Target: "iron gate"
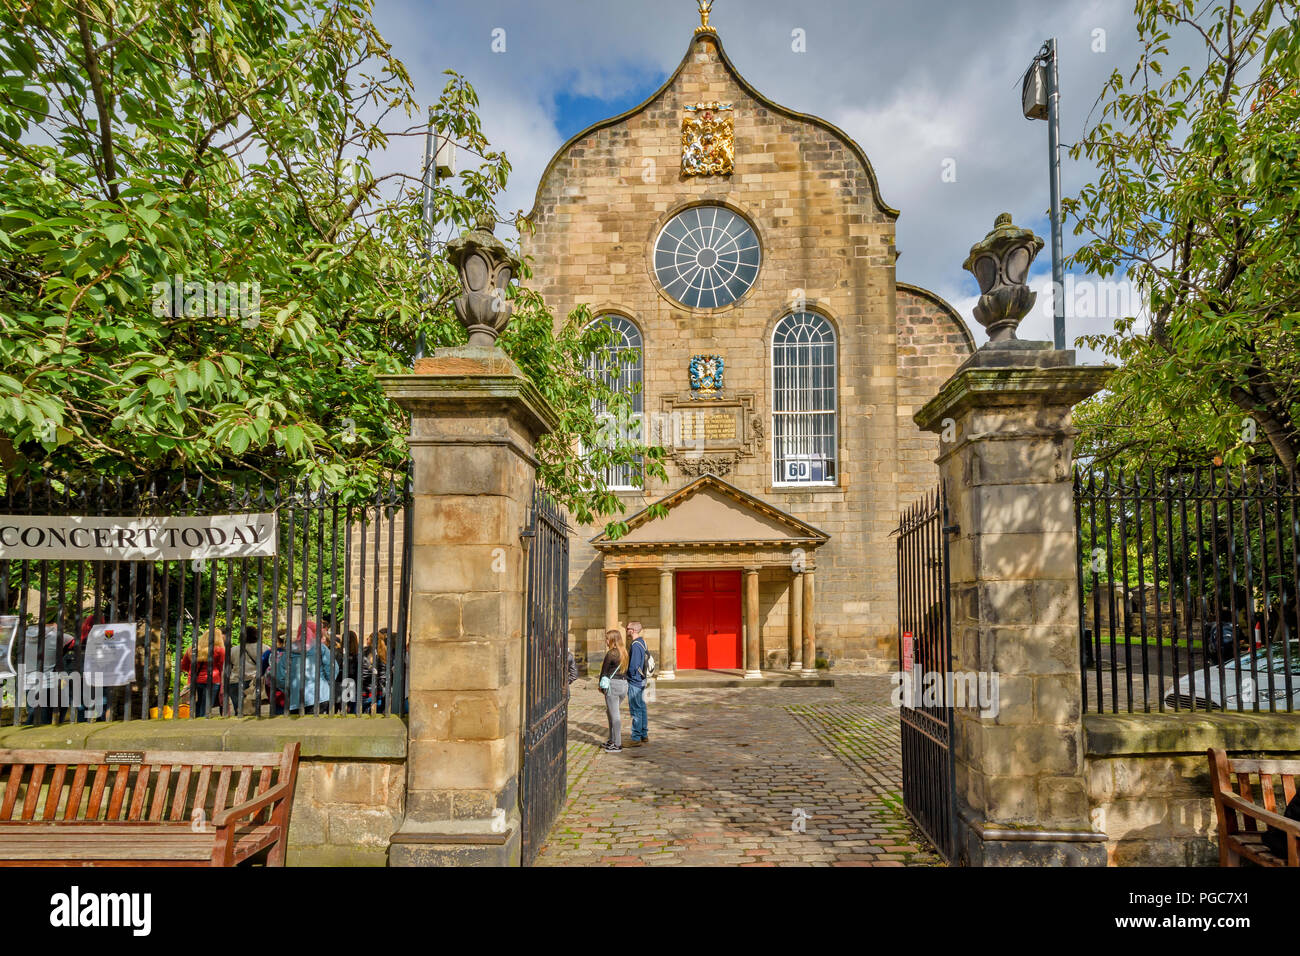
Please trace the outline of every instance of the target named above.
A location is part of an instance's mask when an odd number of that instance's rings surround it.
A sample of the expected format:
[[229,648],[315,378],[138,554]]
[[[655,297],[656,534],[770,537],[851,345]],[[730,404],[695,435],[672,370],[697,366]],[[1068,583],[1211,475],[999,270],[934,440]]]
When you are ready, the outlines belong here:
[[521,778],[522,864],[531,865],[564,803],[567,780],[567,708],[568,698],[566,644],[568,621],[568,528],[556,504],[536,486],[527,528],[523,533],[527,551],[527,577],[525,657],[525,691]]
[[[951,749],[954,736],[954,715],[947,689],[951,686],[951,623],[946,501],[941,487],[902,513],[897,531],[897,548],[900,670],[902,674],[901,739],[904,806],[909,817],[949,864],[954,861],[956,846],[955,780]],[[937,701],[926,690],[935,686],[945,689]]]

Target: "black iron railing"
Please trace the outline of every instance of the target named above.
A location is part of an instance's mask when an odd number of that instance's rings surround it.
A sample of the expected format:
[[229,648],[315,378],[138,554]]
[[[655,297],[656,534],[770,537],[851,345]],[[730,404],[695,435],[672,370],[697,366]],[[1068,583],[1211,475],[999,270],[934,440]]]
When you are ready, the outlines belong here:
[[951,753],[954,736],[954,710],[946,692],[939,701],[913,691],[922,684],[949,688],[952,667],[947,505],[941,488],[903,512],[897,531],[897,557],[899,632],[899,666],[904,692],[900,714],[904,805],[907,813],[947,862],[953,862],[956,853],[955,774]]
[[1078,579],[1084,709],[1100,712],[1203,711],[1207,710],[1289,712],[1300,708],[1300,649],[1297,645],[1296,599],[1300,589],[1300,561],[1295,480],[1269,467],[1207,467],[1131,473],[1101,469],[1079,470],[1075,476],[1075,513],[1079,547]]
[[[304,487],[270,487],[236,493],[199,482],[163,490],[134,484],[32,485],[0,498],[0,514],[22,516],[188,517],[214,515],[275,514],[275,553],[260,556],[155,560],[12,559],[0,545],[0,618],[11,625],[0,630],[0,716],[12,723],[228,715],[401,713],[405,711],[407,659],[409,475],[402,475],[363,497]],[[134,624],[134,662],[116,661],[113,687],[87,653],[113,624]]]

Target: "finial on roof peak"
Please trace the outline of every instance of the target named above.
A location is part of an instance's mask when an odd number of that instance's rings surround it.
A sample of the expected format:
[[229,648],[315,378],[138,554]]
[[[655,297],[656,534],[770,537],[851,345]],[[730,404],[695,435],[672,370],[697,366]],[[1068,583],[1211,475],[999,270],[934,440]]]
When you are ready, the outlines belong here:
[[713,29],[709,23],[709,16],[714,0],[697,0],[697,4],[701,20],[701,25],[694,31],[697,33],[708,31],[712,33]]

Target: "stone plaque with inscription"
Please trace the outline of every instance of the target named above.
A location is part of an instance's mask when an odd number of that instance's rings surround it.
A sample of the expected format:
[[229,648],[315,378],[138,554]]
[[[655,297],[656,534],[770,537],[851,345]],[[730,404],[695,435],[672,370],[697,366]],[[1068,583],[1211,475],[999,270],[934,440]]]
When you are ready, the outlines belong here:
[[659,426],[654,441],[669,450],[672,459],[686,475],[695,476],[709,472],[723,477],[730,472],[737,461],[755,454],[755,443],[761,436],[761,427],[754,413],[754,394],[719,393],[716,397],[702,402],[697,395],[665,396],[662,401]]
[[733,443],[737,440],[742,429],[738,421],[740,408],[733,407],[723,411],[705,410],[696,406],[691,414],[683,416],[680,425],[680,439],[683,444],[692,445],[702,440],[707,447]]

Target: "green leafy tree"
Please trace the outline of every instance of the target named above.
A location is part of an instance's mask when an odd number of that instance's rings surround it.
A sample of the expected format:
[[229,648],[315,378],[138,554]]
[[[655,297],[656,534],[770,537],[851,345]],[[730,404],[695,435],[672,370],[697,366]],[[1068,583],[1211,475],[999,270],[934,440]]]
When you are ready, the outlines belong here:
[[[1119,361],[1106,393],[1079,408],[1076,420],[1083,430],[1080,454],[1130,465],[1204,463],[1218,455],[1231,464],[1263,455],[1294,471],[1300,451],[1300,100],[1296,82],[1300,64],[1300,10],[1294,2],[1263,2],[1251,8],[1233,2],[1199,10],[1192,0],[1137,0],[1136,11],[1142,53],[1129,76],[1115,71],[1102,93],[1099,119],[1071,152],[1097,166],[1097,179],[1064,205],[1088,240],[1070,259],[1098,277],[1127,277],[1140,291],[1147,315],[1120,317],[1112,332],[1082,337],[1082,341]],[[1174,58],[1170,49],[1188,40],[1197,48],[1192,56]]]
[[[405,465],[407,418],[376,385],[375,375],[408,370],[419,331],[436,347],[465,341],[451,311],[457,281],[439,245],[430,257],[421,218],[421,170],[381,172],[385,149],[405,136],[424,142],[426,115],[416,106],[410,76],[372,24],[368,0],[23,0],[0,11],[0,375],[0,466],[10,488],[43,471],[61,477],[104,475],[169,483],[199,474],[218,484],[291,478],[362,493]],[[577,452],[598,443],[594,406],[626,407],[627,399],[582,372],[609,339],[578,314],[558,323],[535,293],[515,289],[515,320],[502,342],[560,412],[561,426],[540,448],[542,481],[582,521],[619,508],[600,480],[601,464],[638,458],[659,475],[658,453],[637,440],[606,444],[595,459]],[[457,233],[495,208],[511,166],[483,137],[473,87],[452,73],[431,117],[439,132],[455,141],[471,167],[434,191],[434,218]]]

